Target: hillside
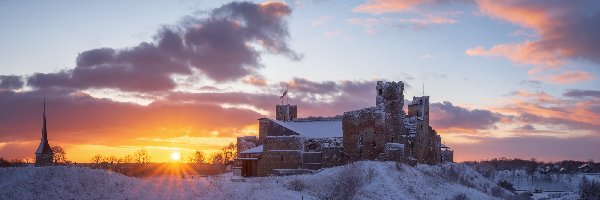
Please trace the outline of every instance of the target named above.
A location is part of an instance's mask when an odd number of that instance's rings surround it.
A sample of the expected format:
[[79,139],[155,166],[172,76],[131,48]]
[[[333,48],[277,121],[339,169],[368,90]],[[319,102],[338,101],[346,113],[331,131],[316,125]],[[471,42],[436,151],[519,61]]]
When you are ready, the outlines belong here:
[[332,199],[453,199],[461,194],[471,199],[494,199],[498,197],[510,197],[509,193],[467,166],[460,164],[447,164],[439,166],[418,165],[414,167],[387,162],[364,161],[349,165],[326,169],[310,175],[278,177],[246,178],[244,182],[232,182],[232,174],[204,177],[179,177],[173,176],[149,178],[134,178],[103,170],[65,166],[41,167],[0,168],[0,199],[39,199],[43,197],[50,199],[187,199],[194,198],[213,199]]

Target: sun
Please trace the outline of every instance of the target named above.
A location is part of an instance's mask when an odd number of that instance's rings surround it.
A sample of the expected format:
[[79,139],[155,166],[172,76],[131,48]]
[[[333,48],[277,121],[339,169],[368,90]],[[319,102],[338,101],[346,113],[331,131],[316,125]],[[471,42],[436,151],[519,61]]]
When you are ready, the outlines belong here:
[[171,155],[171,159],[177,161],[179,161],[181,158],[181,156],[179,152],[173,152]]

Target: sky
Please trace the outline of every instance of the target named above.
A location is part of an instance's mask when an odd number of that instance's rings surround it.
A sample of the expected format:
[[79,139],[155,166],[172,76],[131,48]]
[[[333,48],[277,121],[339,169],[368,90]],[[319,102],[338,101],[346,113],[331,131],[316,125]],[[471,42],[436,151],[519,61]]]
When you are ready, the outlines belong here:
[[518,1],[464,0],[307,0],[234,2],[224,1],[27,1],[5,0],[0,2],[0,104],[0,157],[11,159],[31,159],[40,139],[43,104],[45,98],[49,142],[64,148],[69,160],[88,163],[95,154],[122,156],[146,148],[155,162],[169,161],[172,152],[180,152],[184,155],[196,150],[212,153],[231,142],[238,136],[257,134],[257,118],[274,116],[274,109],[283,90],[288,87],[289,103],[298,105],[299,116],[332,116],[375,105],[375,81],[404,81],[404,97],[409,100],[414,96],[430,95],[431,125],[442,137],[442,142],[455,150],[455,161],[480,160],[500,157],[545,160],[600,160],[600,39],[600,2],[591,0],[574,1],[540,0]]

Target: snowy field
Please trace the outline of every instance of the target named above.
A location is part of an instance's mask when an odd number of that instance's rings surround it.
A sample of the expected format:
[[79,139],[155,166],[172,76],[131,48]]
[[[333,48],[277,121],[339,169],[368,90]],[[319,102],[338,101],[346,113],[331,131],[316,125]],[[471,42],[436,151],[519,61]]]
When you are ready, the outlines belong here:
[[414,167],[387,162],[364,161],[349,165],[325,169],[311,175],[305,175],[278,177],[266,177],[246,178],[242,181],[230,174],[205,177],[174,177],[134,178],[103,170],[75,167],[59,166],[45,167],[0,168],[0,199],[454,199],[465,196],[469,199],[498,199],[507,198],[512,195],[469,167],[461,164],[447,164],[439,166],[418,165]]

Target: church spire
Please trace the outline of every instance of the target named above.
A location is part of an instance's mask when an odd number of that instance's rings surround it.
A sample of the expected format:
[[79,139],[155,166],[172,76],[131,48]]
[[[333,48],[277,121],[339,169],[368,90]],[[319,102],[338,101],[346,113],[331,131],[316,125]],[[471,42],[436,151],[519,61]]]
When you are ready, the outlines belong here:
[[45,108],[45,100],[44,98],[43,107],[43,120],[42,133],[40,143],[37,150],[36,149],[36,154],[52,154],[52,151],[48,142],[47,133],[46,121]]
[[42,142],[43,142],[47,143],[48,139],[47,141],[47,134],[46,123],[45,106],[45,100],[44,98],[43,105],[43,120],[42,137]]

